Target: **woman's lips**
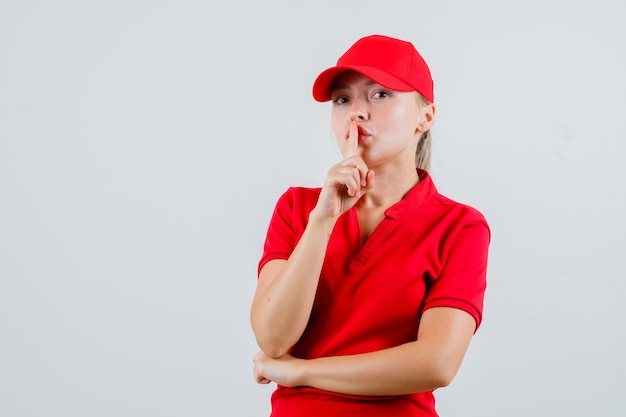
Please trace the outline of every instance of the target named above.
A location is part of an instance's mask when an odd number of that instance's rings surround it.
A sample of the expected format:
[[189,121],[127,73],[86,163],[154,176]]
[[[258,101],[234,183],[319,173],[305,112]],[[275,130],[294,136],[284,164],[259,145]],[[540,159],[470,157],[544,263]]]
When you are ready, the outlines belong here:
[[358,138],[359,142],[361,142],[366,138],[371,136],[371,133],[367,130],[363,128],[359,127],[358,128]]
[[[360,126],[357,126],[358,139],[360,143],[364,137],[370,137],[371,135],[371,133],[366,129]],[[345,139],[348,139],[350,134],[350,130],[348,130],[345,135]]]

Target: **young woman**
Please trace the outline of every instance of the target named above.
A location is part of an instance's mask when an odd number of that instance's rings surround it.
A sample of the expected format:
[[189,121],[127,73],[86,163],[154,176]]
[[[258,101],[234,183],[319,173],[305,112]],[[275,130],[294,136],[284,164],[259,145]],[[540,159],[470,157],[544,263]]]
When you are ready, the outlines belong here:
[[315,101],[332,101],[332,127],[344,159],[330,168],[322,188],[291,187],[279,198],[267,233],[251,315],[251,324],[261,351],[254,358],[254,375],[258,383],[275,382],[278,386],[272,397],[272,416],[360,416],[436,416],[433,390],[448,385],[458,371],[473,334],[481,322],[490,231],[485,219],[477,210],[439,195],[429,175],[430,133],[435,114],[433,84],[428,66],[410,42],[374,34],[359,40],[333,66],[320,74],[312,86]]

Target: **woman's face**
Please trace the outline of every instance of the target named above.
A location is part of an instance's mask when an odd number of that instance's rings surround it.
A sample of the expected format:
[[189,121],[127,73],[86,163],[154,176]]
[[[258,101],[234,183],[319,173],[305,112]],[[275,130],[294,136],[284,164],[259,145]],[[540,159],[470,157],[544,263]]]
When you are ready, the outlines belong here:
[[388,89],[358,73],[350,71],[343,74],[336,79],[331,92],[332,102],[332,128],[342,153],[345,154],[351,120],[356,120],[359,130],[359,153],[370,167],[389,162],[394,163],[405,160],[414,163],[416,146],[421,134],[432,126],[434,111],[433,105],[424,106],[420,104],[418,92],[400,92]]

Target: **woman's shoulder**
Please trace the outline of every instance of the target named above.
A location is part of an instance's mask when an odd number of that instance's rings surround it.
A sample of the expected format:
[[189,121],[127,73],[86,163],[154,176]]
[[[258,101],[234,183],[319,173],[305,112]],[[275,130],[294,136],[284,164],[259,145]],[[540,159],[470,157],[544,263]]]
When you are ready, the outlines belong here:
[[303,198],[319,197],[321,191],[320,187],[291,186],[290,186],[283,192],[283,196],[300,199]]
[[295,186],[291,186],[284,192],[288,193],[292,193],[296,195],[311,195],[309,194],[318,195],[321,191],[321,187],[315,187]]
[[408,199],[410,203],[416,210],[420,211],[425,210],[433,215],[438,221],[446,218],[462,222],[481,222],[487,224],[485,217],[479,210],[472,206],[458,201],[441,194],[429,173],[419,169],[420,181]]
[[487,224],[487,220],[481,211],[474,207],[468,204],[462,203],[437,192],[433,196],[437,204],[460,213],[466,221],[473,222],[479,222]]
[[277,205],[282,206],[287,206],[292,209],[305,208],[312,208],[316,204],[322,188],[316,187],[318,188],[299,186],[291,186],[286,189],[279,198]]

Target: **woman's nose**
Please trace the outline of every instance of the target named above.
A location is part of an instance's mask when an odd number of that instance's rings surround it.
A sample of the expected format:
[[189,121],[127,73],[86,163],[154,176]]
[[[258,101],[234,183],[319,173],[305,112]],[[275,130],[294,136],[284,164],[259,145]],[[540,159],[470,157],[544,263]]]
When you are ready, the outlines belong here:
[[356,121],[361,121],[366,120],[368,116],[367,109],[364,102],[361,100],[353,100],[352,105],[350,111],[350,118]]

